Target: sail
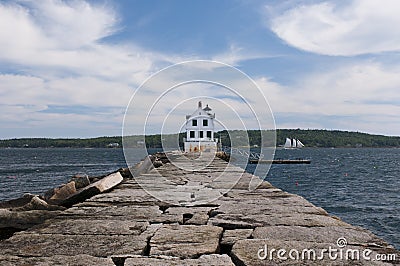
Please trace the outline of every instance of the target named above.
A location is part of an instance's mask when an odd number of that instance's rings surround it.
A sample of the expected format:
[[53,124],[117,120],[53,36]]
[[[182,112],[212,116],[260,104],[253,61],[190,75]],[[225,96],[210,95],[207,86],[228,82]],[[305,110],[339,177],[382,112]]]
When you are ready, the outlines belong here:
[[298,148],[300,148],[304,147],[304,145],[301,141],[297,139],[296,143]]
[[305,146],[299,139],[291,138],[286,138],[286,141],[283,147],[286,149],[292,149],[301,148]]
[[291,139],[287,138],[286,137],[286,141],[284,145],[284,148],[290,148],[291,146]]

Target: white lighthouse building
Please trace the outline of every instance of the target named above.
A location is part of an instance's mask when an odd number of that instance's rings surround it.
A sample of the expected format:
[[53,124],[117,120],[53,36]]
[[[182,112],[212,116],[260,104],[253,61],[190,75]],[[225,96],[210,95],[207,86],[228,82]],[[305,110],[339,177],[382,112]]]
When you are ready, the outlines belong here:
[[217,152],[217,145],[218,139],[214,139],[214,124],[215,114],[211,114],[211,108],[207,105],[203,110],[201,101],[199,101],[197,110],[192,114],[186,116],[186,123],[185,127],[186,131],[186,138],[184,144],[184,152],[205,152],[207,151],[212,152]]

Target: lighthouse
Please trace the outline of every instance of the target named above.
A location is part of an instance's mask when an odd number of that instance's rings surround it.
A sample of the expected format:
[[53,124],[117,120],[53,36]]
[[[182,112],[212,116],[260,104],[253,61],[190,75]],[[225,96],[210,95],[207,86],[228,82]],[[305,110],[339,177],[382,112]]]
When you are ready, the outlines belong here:
[[205,108],[202,107],[202,102],[198,101],[198,106],[195,112],[190,115],[186,115],[186,122],[185,126],[186,132],[186,138],[184,144],[184,152],[216,152],[218,139],[214,138],[214,126],[215,112],[213,115],[211,112],[212,110],[207,104]]

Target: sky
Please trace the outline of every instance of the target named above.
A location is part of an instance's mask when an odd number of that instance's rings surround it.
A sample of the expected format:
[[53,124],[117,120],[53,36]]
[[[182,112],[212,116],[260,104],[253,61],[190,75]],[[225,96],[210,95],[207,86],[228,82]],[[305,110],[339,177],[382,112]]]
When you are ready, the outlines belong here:
[[[41,137],[88,137],[121,135],[125,112],[145,109],[152,105],[154,93],[162,94],[167,88],[159,83],[158,91],[148,90],[141,85],[165,68],[190,60],[211,60],[232,66],[252,78],[268,102],[258,99],[256,89],[248,89],[243,96],[258,109],[272,110],[276,128],[331,129],[346,130],[388,135],[400,135],[400,15],[400,2],[395,0],[345,0],[341,1],[293,0],[281,1],[275,0],[255,1],[235,0],[205,1],[183,0],[80,1],[44,0],[0,0],[0,138]],[[163,99],[157,114],[161,118],[170,114],[168,121],[179,130],[186,116],[195,110],[200,96],[207,100],[221,122],[232,128],[239,127],[233,114],[246,118],[242,103],[219,88],[202,84],[192,86],[204,94],[193,96],[187,86]],[[139,123],[137,133],[141,133]]]

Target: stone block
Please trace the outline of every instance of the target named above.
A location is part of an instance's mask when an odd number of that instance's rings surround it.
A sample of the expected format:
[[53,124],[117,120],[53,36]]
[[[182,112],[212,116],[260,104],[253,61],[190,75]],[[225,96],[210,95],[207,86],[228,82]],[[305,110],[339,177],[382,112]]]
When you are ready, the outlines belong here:
[[150,255],[153,256],[162,255],[173,256],[186,259],[187,258],[195,258],[201,256],[199,255],[217,253],[219,248],[219,240],[222,233],[222,228],[213,226],[203,225],[198,226],[192,225],[164,225],[158,229],[154,236],[150,239]]

